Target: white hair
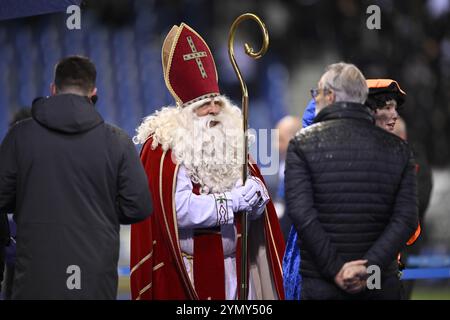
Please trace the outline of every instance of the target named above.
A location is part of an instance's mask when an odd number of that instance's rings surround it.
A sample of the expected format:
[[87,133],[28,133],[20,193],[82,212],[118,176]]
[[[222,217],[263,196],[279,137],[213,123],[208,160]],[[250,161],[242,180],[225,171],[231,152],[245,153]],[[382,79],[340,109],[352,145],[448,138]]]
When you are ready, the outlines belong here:
[[[192,182],[200,185],[200,192],[204,194],[229,191],[234,187],[241,177],[241,170],[243,162],[243,139],[241,110],[230,102],[225,96],[213,98],[222,102],[222,111],[216,115],[197,116],[194,110],[204,102],[192,104],[184,108],[178,107],[166,107],[146,118],[137,129],[137,134],[132,140],[136,143],[144,143],[148,138],[152,138],[152,150],[160,144],[163,150],[171,149],[175,161],[184,166]],[[213,121],[216,125],[210,126]]]
[[342,101],[359,103],[364,104],[367,98],[368,92],[367,84],[365,78],[360,70],[355,65],[341,62],[329,65],[319,81],[319,85],[324,89],[332,90],[335,94],[335,101],[338,102]]
[[133,142],[136,144],[143,144],[151,137],[153,138],[152,145],[152,149],[155,149],[160,143],[163,150],[167,150],[173,145],[173,134],[169,134],[175,131],[178,125],[178,119],[181,113],[181,108],[171,106],[167,106],[157,111],[153,114],[143,119],[143,120],[136,130],[136,134],[133,138]]

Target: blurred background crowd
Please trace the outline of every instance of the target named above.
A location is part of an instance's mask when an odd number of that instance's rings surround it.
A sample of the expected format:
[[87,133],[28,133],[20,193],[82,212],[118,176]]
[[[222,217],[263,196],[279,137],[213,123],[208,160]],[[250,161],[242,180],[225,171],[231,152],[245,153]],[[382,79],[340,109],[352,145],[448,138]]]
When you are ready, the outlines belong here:
[[[253,12],[264,20],[270,35],[270,50],[262,59],[255,61],[247,58],[242,49],[243,42],[249,42],[258,50],[261,41],[258,27],[252,23],[243,23],[238,33],[236,48],[237,59],[249,88],[250,102],[250,127],[256,129],[275,128],[279,120],[288,114],[300,119],[310,98],[309,89],[314,88],[326,65],[340,60],[356,64],[367,78],[391,78],[398,81],[407,94],[406,102],[400,113],[406,122],[409,142],[430,169],[431,177],[422,183],[426,213],[423,228],[423,236],[412,258],[411,267],[446,267],[450,266],[450,147],[450,0],[418,0],[404,1],[382,0],[361,1],[351,0],[254,0],[250,1],[188,0],[87,0],[81,2],[81,30],[69,30],[65,24],[69,15],[65,11],[26,17],[14,15],[14,0],[2,0],[0,6],[0,137],[4,136],[15,113],[22,108],[29,107],[35,97],[49,95],[49,85],[52,81],[54,64],[65,55],[79,54],[89,56],[97,67],[98,109],[106,121],[122,127],[131,137],[143,117],[166,105],[174,103],[164,84],[161,63],[161,48],[163,39],[172,25],[184,22],[191,26],[204,37],[215,57],[222,91],[239,104],[241,98],[240,87],[228,58],[227,44],[229,28],[236,17],[245,12]],[[450,279],[419,281],[413,296],[417,298],[450,298]],[[367,29],[367,7],[374,4],[381,8],[381,30]],[[125,271],[128,264],[128,228],[122,228],[122,246],[120,263]],[[277,195],[278,175],[266,176],[273,195]],[[120,297],[127,298],[127,282],[125,276]]]

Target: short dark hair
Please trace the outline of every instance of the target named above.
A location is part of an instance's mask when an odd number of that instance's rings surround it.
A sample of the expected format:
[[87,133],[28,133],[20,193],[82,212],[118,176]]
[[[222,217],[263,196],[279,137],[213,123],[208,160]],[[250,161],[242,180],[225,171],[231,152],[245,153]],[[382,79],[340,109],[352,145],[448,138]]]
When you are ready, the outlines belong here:
[[55,77],[54,81],[57,91],[64,91],[65,88],[70,87],[76,87],[87,93],[95,88],[96,76],[96,68],[89,58],[81,56],[69,56],[59,61],[55,68]]
[[401,103],[400,104],[396,94],[390,93],[386,93],[370,94],[369,92],[369,95],[365,103],[365,105],[375,111],[375,110],[380,109],[384,107],[388,101],[392,100],[396,100],[397,104],[397,108],[400,107]]

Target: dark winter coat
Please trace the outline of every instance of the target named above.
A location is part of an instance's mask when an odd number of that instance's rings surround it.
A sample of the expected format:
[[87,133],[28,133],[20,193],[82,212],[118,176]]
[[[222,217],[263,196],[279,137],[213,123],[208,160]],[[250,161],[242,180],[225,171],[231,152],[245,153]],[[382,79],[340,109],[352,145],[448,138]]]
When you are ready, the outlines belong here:
[[148,217],[153,209],[146,176],[134,146],[127,134],[120,129],[105,123],[88,98],[71,94],[64,94],[38,100],[33,104],[32,111],[33,118],[20,122],[10,129],[1,146],[0,153],[0,214],[13,212],[17,226],[17,256],[12,299],[116,299],[118,281],[117,268],[119,253],[119,236],[120,224],[128,224],[140,221]]
[[298,232],[302,260],[300,273],[305,277],[320,277],[332,281],[345,262],[360,259],[367,259],[369,265],[376,265],[381,268],[382,276],[395,275],[398,269],[396,260],[399,253],[415,230],[418,222],[416,185],[414,161],[410,149],[406,143],[394,135],[376,126],[368,108],[359,104],[342,102],[324,108],[315,119],[315,124],[300,131],[291,141],[287,153],[285,177],[286,209]]

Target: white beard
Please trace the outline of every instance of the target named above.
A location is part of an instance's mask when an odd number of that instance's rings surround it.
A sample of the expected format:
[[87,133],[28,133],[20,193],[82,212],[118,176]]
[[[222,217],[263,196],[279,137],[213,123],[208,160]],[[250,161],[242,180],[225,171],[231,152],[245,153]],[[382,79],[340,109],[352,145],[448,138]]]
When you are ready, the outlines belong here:
[[[223,107],[220,113],[214,117],[210,115],[198,117],[193,110],[199,105],[197,104],[183,108],[164,108],[153,116],[147,117],[137,130],[137,136],[133,138],[136,143],[144,143],[151,135],[153,139],[152,148],[160,144],[164,150],[171,149],[175,161],[184,166],[192,182],[200,185],[200,192],[204,194],[230,191],[237,184],[241,177],[243,159],[243,143],[242,118],[240,109],[235,106],[224,96],[215,97],[223,102]],[[214,126],[210,127],[211,121],[220,122]]]

